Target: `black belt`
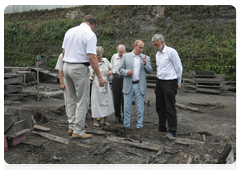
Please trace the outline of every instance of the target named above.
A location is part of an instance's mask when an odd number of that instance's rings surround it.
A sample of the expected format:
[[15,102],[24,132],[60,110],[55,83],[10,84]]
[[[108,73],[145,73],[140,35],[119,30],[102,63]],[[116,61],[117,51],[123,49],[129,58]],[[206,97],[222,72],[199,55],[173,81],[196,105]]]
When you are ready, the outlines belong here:
[[90,63],[89,62],[79,63],[73,63],[67,62],[65,63],[72,64],[84,64],[86,66],[90,66]]
[[135,81],[132,81],[133,84],[139,83],[139,80]]

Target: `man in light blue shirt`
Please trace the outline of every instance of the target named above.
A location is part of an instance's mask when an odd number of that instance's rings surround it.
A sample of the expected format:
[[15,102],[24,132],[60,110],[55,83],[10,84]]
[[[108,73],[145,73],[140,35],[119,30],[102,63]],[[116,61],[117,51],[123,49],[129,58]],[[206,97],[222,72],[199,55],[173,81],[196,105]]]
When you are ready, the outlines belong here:
[[[157,51],[156,57],[157,75],[157,81],[155,90],[156,100],[156,110],[159,117],[159,124],[158,131],[163,132],[167,132],[168,137],[175,137],[177,129],[177,118],[175,104],[175,97],[177,93],[177,89],[181,87],[182,70],[182,66],[180,58],[176,50],[172,48],[165,45],[164,37],[160,34],[155,34],[152,38],[152,43],[154,47]],[[166,125],[166,121],[168,121],[168,132]]]

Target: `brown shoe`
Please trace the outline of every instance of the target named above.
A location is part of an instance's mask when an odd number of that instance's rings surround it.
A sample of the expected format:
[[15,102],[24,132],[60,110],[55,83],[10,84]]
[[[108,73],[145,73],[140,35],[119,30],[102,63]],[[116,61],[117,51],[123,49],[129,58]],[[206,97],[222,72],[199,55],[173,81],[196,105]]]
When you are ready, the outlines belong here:
[[85,133],[84,135],[80,136],[73,133],[72,134],[72,139],[79,139],[77,138],[85,139],[93,137],[92,136],[91,134],[87,134]]
[[72,136],[73,132],[73,130],[69,128],[68,133],[69,136]]

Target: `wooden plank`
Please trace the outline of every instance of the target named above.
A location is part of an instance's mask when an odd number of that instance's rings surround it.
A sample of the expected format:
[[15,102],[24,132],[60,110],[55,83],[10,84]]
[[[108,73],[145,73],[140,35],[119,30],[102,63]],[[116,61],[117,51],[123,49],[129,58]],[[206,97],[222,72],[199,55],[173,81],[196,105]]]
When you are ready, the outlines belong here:
[[87,128],[86,131],[86,133],[92,134],[103,135],[109,135],[112,133],[101,130],[93,129]]
[[209,83],[218,84],[219,83],[220,84],[221,83],[221,79],[219,78],[195,78],[195,81],[198,83]]
[[8,85],[4,86],[4,94],[7,94],[17,92],[22,91],[22,87],[18,85]]
[[18,84],[23,84],[23,78],[21,77],[17,78],[7,79],[4,80],[4,85]]
[[158,145],[153,143],[138,143],[129,141],[127,138],[113,137],[107,137],[109,138],[105,138],[108,140],[114,142],[126,144],[136,147],[140,148],[145,149],[151,150],[158,151],[163,147],[162,145]]
[[21,104],[23,102],[15,101],[4,100],[4,105],[18,104]]
[[32,131],[32,135],[33,134],[39,135],[48,139],[54,141],[64,144],[69,144],[70,143],[69,140],[61,137],[49,134],[44,132],[40,132]]
[[4,123],[4,133],[15,123],[14,119],[11,117],[6,121]]
[[41,131],[46,132],[50,131],[50,128],[45,127],[38,125],[34,125],[33,128],[33,130],[37,131]]
[[23,99],[23,96],[12,96],[8,97],[5,97],[5,100],[14,101]]
[[176,138],[175,141],[177,143],[187,145],[204,145],[205,143],[206,142],[194,140],[183,138]]
[[216,163],[221,164],[225,164],[226,162],[226,160],[230,153],[232,149],[232,145],[231,144],[227,144],[223,150],[220,154],[218,158],[218,162]]
[[28,145],[32,145],[39,148],[40,147],[45,143],[48,141],[45,139],[26,139],[28,140],[21,142]]
[[105,144],[101,147],[96,151],[95,151],[93,155],[100,155],[104,154],[107,150],[111,148],[112,147],[106,144]]
[[199,92],[212,93],[219,94],[220,92],[220,90],[216,89],[202,88],[197,88],[196,91]]

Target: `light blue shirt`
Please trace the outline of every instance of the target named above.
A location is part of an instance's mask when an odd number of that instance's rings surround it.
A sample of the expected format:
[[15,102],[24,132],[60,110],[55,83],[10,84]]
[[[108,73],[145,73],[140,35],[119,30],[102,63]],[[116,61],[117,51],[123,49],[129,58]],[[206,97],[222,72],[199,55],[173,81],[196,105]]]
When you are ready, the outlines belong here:
[[182,64],[179,56],[176,50],[170,47],[168,47],[165,45],[163,50],[162,52],[158,51],[156,55],[157,74],[157,78],[163,80],[170,80],[177,79],[178,81],[178,85],[182,84],[181,83],[182,75],[183,68],[182,70]]

